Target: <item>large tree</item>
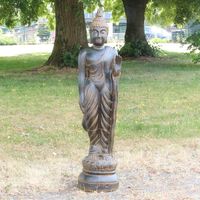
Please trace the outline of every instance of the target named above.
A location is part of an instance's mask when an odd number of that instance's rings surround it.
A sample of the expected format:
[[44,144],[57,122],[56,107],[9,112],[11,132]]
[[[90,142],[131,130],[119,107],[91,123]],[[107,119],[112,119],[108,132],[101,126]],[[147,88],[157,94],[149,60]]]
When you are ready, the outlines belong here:
[[53,51],[50,57],[47,62],[48,65],[57,65],[62,66],[63,62],[63,54],[67,51],[71,51],[77,46],[87,46],[87,39],[85,23],[84,19],[84,15],[83,4],[78,0],[55,0],[55,5],[56,27],[56,34],[54,46]]
[[[66,52],[71,52],[75,46],[87,46],[87,42],[86,29],[85,25],[84,16],[83,3],[78,0],[22,0],[24,1],[18,0],[0,0],[0,23],[5,24],[8,26],[13,26],[20,21],[22,25],[29,24],[33,21],[35,21],[41,16],[47,16],[47,17],[52,16],[51,12],[55,12],[56,30],[56,34],[54,46],[53,51],[50,57],[46,63],[48,65],[63,66],[63,54]],[[48,18],[51,20],[52,18]]]
[[[10,26],[13,26],[19,19],[24,25],[34,20],[37,20],[38,16],[46,15],[49,16],[49,7],[52,7],[55,13],[56,25],[56,38],[54,48],[52,54],[47,62],[50,65],[63,66],[63,53],[71,50],[75,46],[86,46],[87,44],[83,7],[82,1],[90,8],[90,11],[94,9],[96,5],[101,4],[100,0],[47,0],[0,0],[0,23],[5,23]],[[200,9],[200,0],[111,0],[104,0],[104,5],[106,9],[112,11],[114,20],[117,20],[125,13],[127,20],[127,28],[125,36],[125,49],[130,51],[131,44],[136,44],[136,46],[132,45],[132,51],[137,48],[142,48],[143,54],[151,52],[152,51],[146,51],[145,44],[148,50],[149,47],[144,34],[144,25],[145,15],[148,22],[151,22],[161,24],[171,23],[182,24],[193,18],[197,19],[199,17]],[[52,20],[52,17],[48,18]]]
[[125,43],[130,42],[135,40],[139,40],[146,41],[145,35],[144,32],[144,26],[145,12],[148,1],[149,0],[122,0],[123,2],[124,7],[127,20],[127,27],[125,37]]
[[187,23],[191,19],[195,19],[199,18],[200,14],[200,0],[112,0],[114,1],[108,0],[104,1],[105,8],[112,10],[114,19],[118,19],[125,13],[127,20],[127,27],[125,35],[125,45],[123,49],[126,51],[130,51],[135,52],[139,52],[134,50],[136,48],[141,48],[142,53],[146,54],[151,53],[150,49],[146,40],[144,30],[144,26],[145,16],[147,22],[162,25],[174,23],[179,25]]

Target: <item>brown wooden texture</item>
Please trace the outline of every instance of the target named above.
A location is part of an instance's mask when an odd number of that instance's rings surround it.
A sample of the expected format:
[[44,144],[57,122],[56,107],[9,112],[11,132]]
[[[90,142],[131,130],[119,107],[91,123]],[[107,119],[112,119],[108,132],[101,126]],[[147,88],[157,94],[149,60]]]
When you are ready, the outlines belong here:
[[146,6],[148,2],[148,0],[123,0],[124,8],[125,8],[125,12],[127,19],[127,27],[125,37],[125,42],[127,43],[132,41],[139,40],[146,41],[145,35],[144,32],[144,19]]
[[113,150],[114,130],[115,128],[118,92],[117,87],[117,77],[120,75],[122,58],[119,56],[114,48],[108,46],[104,46],[104,44],[107,40],[108,32],[107,26],[103,18],[103,14],[101,9],[99,9],[95,18],[92,23],[90,30],[90,34],[93,45],[92,47],[83,49],[79,54],[78,64],[79,62],[79,74],[78,78],[79,86],[79,94],[80,98],[79,101],[80,107],[83,113],[83,128],[88,132],[90,143],[89,154],[84,159],[82,163],[83,165],[83,171],[80,175],[78,181],[78,187],[83,190],[88,191],[103,191],[105,192],[117,190],[119,184],[115,171],[117,164],[112,154]]
[[80,46],[86,47],[87,45],[86,26],[85,28],[84,14],[83,5],[79,0],[55,0],[55,6],[56,28],[56,33],[54,47],[51,55],[48,60],[46,64],[47,65],[61,66],[63,63],[62,59],[64,51],[71,51],[72,48],[77,45],[82,45]]

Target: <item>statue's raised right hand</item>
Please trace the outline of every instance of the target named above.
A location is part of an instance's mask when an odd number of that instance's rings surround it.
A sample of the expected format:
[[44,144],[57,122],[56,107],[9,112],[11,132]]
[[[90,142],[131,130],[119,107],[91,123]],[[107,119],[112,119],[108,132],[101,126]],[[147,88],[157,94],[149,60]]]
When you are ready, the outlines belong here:
[[121,69],[122,57],[118,55],[113,59],[113,62],[114,64],[112,74],[116,77],[120,75],[121,71]]
[[116,65],[121,65],[122,61],[122,57],[119,55],[118,54],[115,58],[115,61]]

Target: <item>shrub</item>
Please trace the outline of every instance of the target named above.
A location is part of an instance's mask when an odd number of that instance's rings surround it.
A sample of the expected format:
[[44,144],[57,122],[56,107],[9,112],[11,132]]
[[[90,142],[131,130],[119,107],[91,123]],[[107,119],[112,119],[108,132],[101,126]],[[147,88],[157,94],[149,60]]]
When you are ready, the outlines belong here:
[[120,49],[119,54],[123,57],[131,57],[148,56],[155,57],[159,51],[158,48],[153,46],[149,44],[146,41],[136,40],[128,43],[127,43]]
[[13,45],[17,44],[17,43],[14,38],[15,37],[5,35],[4,33],[3,35],[0,31],[0,45]]
[[73,68],[78,66],[78,56],[80,49],[80,47],[79,46],[75,46],[70,50],[72,51],[68,51],[64,52],[63,57],[63,61],[65,66],[70,67],[72,67]]
[[200,32],[197,32],[187,38],[186,41],[186,42],[190,44],[188,48],[189,50],[190,48],[190,54],[191,52],[193,62],[196,63],[200,62]]

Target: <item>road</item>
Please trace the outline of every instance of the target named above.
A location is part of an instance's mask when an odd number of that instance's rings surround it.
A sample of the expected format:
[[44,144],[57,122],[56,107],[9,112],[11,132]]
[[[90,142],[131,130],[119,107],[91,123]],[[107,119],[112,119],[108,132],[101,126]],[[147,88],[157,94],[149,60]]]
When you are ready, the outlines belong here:
[[[0,57],[15,56],[26,54],[37,53],[49,53],[51,52],[53,48],[53,44],[42,44],[38,45],[15,45],[9,46],[11,45],[5,46],[0,46]],[[177,43],[164,43],[157,45],[162,49],[167,51],[176,52],[189,52],[187,49],[188,45],[184,45]],[[113,44],[109,44],[107,45],[114,46]]]
[[26,54],[37,53],[42,53],[47,52],[45,53],[51,52],[53,48],[53,44],[42,44],[38,45],[12,45],[4,46],[0,46],[0,57],[15,56]]

